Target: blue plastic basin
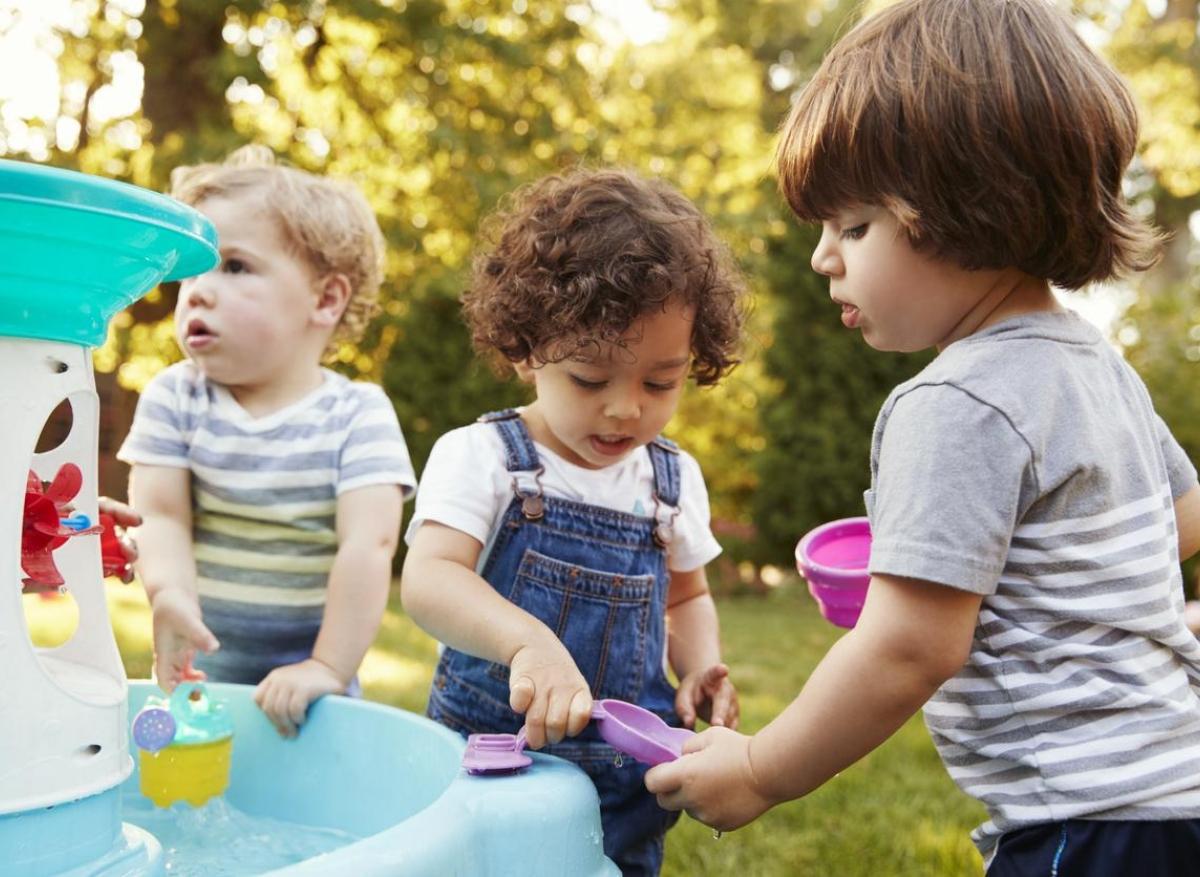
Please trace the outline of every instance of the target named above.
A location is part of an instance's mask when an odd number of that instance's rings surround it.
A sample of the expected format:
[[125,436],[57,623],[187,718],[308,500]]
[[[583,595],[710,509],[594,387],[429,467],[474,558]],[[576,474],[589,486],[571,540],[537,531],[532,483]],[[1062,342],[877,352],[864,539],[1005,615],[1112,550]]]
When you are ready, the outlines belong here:
[[[252,700],[253,687],[211,683],[209,695],[224,700],[235,724],[229,803],[245,813],[349,832],[363,838],[319,857],[269,872],[281,875],[405,875],[439,877],[450,875],[533,877],[615,877],[620,871],[603,855],[598,798],[587,775],[565,760],[533,753],[534,764],[520,774],[474,778],[459,767],[465,744],[460,736],[423,717],[378,704],[339,697],[326,697],[314,705],[298,738],[283,740]],[[138,825],[138,815],[153,806],[139,793],[137,771],[122,787],[123,820]],[[139,710],[148,695],[161,693],[151,682],[131,682],[130,717]]]

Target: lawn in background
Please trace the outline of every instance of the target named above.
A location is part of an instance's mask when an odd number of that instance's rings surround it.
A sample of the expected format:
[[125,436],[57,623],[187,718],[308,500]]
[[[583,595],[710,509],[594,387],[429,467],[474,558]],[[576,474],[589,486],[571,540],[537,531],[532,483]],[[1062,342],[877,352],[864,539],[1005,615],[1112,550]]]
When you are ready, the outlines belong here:
[[[778,807],[751,825],[715,840],[710,830],[685,816],[668,836],[664,877],[737,874],[749,877],[859,877],[933,877],[981,874],[981,863],[968,838],[969,830],[983,819],[982,808],[955,788],[940,763],[919,717],[913,718],[885,745],[804,800]],[[820,658],[842,632],[821,619],[801,583],[791,578],[765,596],[725,598],[719,604],[726,657],[741,694],[743,731],[762,727],[788,703]],[[406,618],[394,594],[377,640],[359,673],[367,698],[422,713],[436,657],[436,644]],[[146,678],[152,666],[149,613],[140,587],[108,583],[108,596],[113,625],[129,678]],[[74,606],[68,598],[50,601],[25,596],[26,615],[37,642],[61,639],[73,626]]]

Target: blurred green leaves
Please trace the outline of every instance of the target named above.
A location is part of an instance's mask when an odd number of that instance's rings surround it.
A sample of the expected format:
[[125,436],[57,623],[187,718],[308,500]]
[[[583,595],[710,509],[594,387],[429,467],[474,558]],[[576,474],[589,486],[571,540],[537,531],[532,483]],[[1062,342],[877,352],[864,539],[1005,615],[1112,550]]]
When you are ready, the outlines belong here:
[[[788,565],[794,538],[820,520],[861,513],[871,421],[886,390],[921,366],[923,359],[881,356],[843,330],[808,262],[814,236],[793,224],[774,189],[771,166],[774,133],[795,90],[811,75],[828,44],[851,24],[860,7],[846,0],[306,0],[290,3],[249,0],[69,0],[43,47],[56,57],[59,76],[55,113],[35,119],[0,111],[0,151],[163,189],[177,164],[217,159],[245,141],[263,142],[297,167],[353,179],[368,196],[389,242],[383,314],[360,344],[339,350],[338,369],[382,382],[396,404],[419,467],[435,437],[484,411],[523,400],[523,388],[497,379],[475,361],[456,310],[481,220],[505,194],[526,181],[577,163],[627,165],[674,183],[709,214],[748,274],[757,299],[744,365],[719,388],[688,393],[672,431],[704,465],[717,517],[758,526],[754,559]],[[1195,456],[1200,453],[1200,414],[1187,389],[1198,385],[1200,307],[1196,250],[1186,224],[1200,207],[1200,62],[1193,0],[1084,0],[1071,8],[1082,17],[1081,32],[1125,72],[1143,109],[1145,142],[1130,190],[1176,238],[1162,269],[1144,281],[1123,333],[1166,418]],[[136,389],[177,354],[168,324],[175,290],[164,286],[118,318],[96,364]],[[0,35],[18,25],[24,3],[0,18]]]

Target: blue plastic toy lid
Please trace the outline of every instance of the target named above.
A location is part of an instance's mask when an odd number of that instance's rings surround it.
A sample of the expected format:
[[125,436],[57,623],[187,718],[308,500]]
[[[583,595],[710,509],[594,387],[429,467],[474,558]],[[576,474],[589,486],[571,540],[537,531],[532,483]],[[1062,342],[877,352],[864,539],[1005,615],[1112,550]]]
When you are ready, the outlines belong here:
[[110,318],[159,283],[204,273],[218,263],[216,230],[201,214],[174,199],[135,186],[76,172],[29,163],[0,159],[0,335],[63,341],[90,346],[103,344]]

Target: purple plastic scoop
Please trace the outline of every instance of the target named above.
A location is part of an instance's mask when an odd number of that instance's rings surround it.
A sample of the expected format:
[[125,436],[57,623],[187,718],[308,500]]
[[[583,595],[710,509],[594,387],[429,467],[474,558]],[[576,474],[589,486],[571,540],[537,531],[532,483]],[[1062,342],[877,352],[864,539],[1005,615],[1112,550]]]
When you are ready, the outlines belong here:
[[688,729],[671,727],[657,715],[641,707],[617,699],[607,699],[594,702],[592,715],[602,739],[622,754],[630,756],[642,763],[652,766],[675,760],[681,755],[683,743],[695,733]]
[[[606,699],[593,702],[592,717],[603,740],[619,752],[651,766],[674,760],[680,756],[684,742],[695,733],[691,730],[671,727],[655,714],[641,707],[617,699]],[[469,736],[462,766],[473,775],[516,771],[528,766],[533,760],[523,752],[526,744],[524,728],[516,734],[474,734]]]

